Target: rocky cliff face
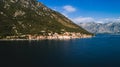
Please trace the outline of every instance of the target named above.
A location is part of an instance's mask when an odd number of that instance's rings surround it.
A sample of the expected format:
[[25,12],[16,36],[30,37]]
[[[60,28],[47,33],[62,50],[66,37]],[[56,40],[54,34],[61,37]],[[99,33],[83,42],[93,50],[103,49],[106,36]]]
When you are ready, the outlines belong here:
[[43,32],[46,33],[51,32],[56,33],[54,32],[62,34],[60,33],[64,32],[79,32],[85,34],[92,34],[88,32],[82,28],[75,24],[70,20],[61,14],[57,12],[52,10],[41,3],[36,1],[37,0],[0,0],[0,36],[17,35],[34,34],[32,35],[37,34],[43,34]]
[[90,32],[95,33],[120,33],[120,22],[115,22],[101,23],[90,22],[88,23],[83,23],[77,24],[81,26]]

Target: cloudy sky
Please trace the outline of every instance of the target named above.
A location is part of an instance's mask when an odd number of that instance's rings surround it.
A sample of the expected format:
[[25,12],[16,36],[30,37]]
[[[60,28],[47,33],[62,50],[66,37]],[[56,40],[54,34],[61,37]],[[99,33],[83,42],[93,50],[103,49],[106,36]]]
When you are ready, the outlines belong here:
[[37,0],[41,2],[50,8],[51,8],[63,14],[67,17],[71,19],[72,20],[77,23],[82,22],[93,22],[91,21],[101,23],[109,21],[120,21],[120,0]]

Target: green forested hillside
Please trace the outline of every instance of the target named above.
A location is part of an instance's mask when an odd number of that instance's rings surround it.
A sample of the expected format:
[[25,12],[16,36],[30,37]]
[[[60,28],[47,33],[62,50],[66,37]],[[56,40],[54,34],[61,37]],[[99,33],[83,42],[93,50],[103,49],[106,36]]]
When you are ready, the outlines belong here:
[[66,32],[78,32],[86,34],[92,34],[88,32],[82,28],[75,24],[70,20],[58,12],[52,10],[41,3],[36,1],[37,0],[0,0],[0,36],[18,35],[33,34],[41,34],[44,32],[42,31],[47,32],[54,32],[52,33],[57,32],[57,33]]

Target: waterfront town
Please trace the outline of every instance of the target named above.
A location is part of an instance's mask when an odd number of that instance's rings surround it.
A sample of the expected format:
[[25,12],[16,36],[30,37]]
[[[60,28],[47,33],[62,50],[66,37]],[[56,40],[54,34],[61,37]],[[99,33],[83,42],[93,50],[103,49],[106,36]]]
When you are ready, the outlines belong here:
[[31,34],[26,35],[14,36],[7,36],[4,38],[2,39],[5,40],[38,40],[51,39],[61,39],[59,40],[64,39],[70,39],[83,38],[89,38],[93,36],[91,35],[84,34],[72,32],[66,32],[62,34],[54,33],[49,33],[41,35],[36,34],[34,35],[29,35]]

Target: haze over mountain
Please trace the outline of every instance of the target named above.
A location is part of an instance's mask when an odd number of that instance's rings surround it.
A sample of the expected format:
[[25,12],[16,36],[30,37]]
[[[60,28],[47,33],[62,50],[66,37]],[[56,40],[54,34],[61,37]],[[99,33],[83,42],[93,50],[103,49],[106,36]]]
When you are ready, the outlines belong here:
[[120,33],[120,22],[112,22],[102,23],[90,22],[86,23],[85,22],[77,24],[81,26],[84,28],[88,31],[94,33],[114,33],[112,34]]

